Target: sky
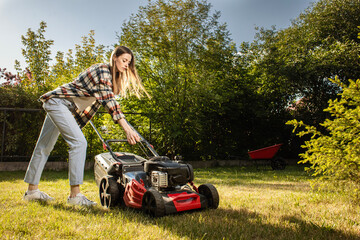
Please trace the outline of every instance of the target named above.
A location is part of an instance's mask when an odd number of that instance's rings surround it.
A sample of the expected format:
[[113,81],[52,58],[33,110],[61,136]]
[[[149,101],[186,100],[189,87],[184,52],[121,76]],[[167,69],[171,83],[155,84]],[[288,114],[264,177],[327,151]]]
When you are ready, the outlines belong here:
[[[25,63],[22,54],[21,36],[25,34],[30,27],[35,32],[39,27],[41,21],[45,21],[47,25],[45,36],[46,40],[54,40],[54,44],[51,48],[53,58],[57,51],[66,52],[70,49],[74,49],[75,44],[80,44],[83,36],[87,36],[91,29],[95,31],[96,44],[111,46],[117,42],[117,32],[120,32],[122,24],[130,18],[131,14],[136,14],[140,6],[146,6],[149,0],[43,0],[0,0],[0,68],[5,67],[14,74],[14,60],[19,60],[23,69]],[[212,6],[212,11],[221,11],[220,23],[226,23],[232,39],[238,47],[244,41],[249,42],[253,41],[256,32],[255,27],[263,27],[268,29],[274,26],[279,30],[289,27],[292,20],[296,18],[317,0],[207,0]]]

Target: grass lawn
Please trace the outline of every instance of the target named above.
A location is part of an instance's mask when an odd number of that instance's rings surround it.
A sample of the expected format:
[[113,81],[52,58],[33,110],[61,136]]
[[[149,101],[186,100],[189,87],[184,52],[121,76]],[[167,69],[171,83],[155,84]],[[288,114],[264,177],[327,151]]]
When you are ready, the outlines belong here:
[[90,199],[95,200],[99,205],[91,209],[71,206],[65,204],[69,189],[66,171],[60,172],[48,171],[44,172],[40,188],[57,200],[47,204],[35,202],[23,202],[22,196],[28,186],[23,182],[24,172],[0,172],[0,187],[2,191],[0,198],[0,239],[287,239],[360,239],[360,206],[350,203],[346,196],[333,192],[312,192],[308,181],[312,178],[298,166],[292,166],[283,171],[259,170],[239,167],[199,169],[195,169],[195,184],[212,183],[217,187],[220,197],[220,204],[218,209],[214,210],[198,211],[167,216],[157,219],[150,218],[138,211],[127,209],[119,209],[107,210],[102,208],[99,202],[98,191],[92,170],[86,172],[82,191]]

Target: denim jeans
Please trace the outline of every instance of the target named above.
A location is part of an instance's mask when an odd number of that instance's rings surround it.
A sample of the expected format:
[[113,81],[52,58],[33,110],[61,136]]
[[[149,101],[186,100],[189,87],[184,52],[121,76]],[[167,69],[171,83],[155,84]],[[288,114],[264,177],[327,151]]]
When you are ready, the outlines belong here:
[[71,112],[71,109],[74,107],[72,101],[65,99],[55,98],[51,98],[43,104],[43,107],[47,113],[46,117],[43,124],[42,129],[29,164],[24,181],[30,184],[38,185],[45,165],[52,150],[58,138],[60,133],[69,147],[69,179],[70,185],[78,185],[83,183],[84,169],[86,156],[87,142],[81,130]]

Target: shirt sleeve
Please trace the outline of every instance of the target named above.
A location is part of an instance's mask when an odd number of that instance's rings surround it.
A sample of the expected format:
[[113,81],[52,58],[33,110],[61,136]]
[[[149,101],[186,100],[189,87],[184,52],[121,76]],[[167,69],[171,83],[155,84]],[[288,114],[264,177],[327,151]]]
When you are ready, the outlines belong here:
[[[93,94],[96,99],[106,110],[112,117],[115,123],[122,118],[125,118],[125,116],[122,112],[119,103],[115,100],[115,95],[112,90],[112,78],[109,70],[106,66],[106,68],[99,68],[97,71],[98,78],[96,84],[96,89]],[[91,71],[88,75],[91,78],[92,73]]]

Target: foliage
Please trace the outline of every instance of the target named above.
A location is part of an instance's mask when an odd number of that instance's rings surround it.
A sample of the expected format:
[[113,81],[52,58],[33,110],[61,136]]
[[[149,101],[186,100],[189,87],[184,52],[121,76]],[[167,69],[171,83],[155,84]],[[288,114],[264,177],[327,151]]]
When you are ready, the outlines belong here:
[[292,100],[302,98],[308,107],[308,111],[293,112],[294,116],[310,124],[322,122],[327,117],[322,110],[326,107],[328,100],[335,98],[339,90],[338,86],[327,80],[336,76],[344,83],[349,79],[353,79],[360,75],[360,61],[358,57],[360,53],[359,41],[357,37],[358,30],[357,26],[360,21],[360,2],[356,0],[319,0],[293,21],[291,27],[278,31],[274,28],[269,30],[261,29],[258,33],[257,39],[252,45],[248,45],[242,50],[248,59],[260,91],[264,93],[264,96],[269,96],[279,103],[276,107],[286,107]]
[[320,179],[341,180],[355,184],[356,188],[354,191],[358,191],[360,184],[360,131],[360,80],[355,81],[349,80],[349,85],[347,86],[341,82],[339,78],[335,78],[333,82],[340,85],[343,91],[339,94],[342,98],[329,101],[329,106],[324,110],[332,115],[332,119],[327,119],[320,125],[326,130],[322,131],[313,126],[306,125],[302,121],[294,120],[287,123],[295,126],[294,130],[298,127],[305,127],[305,129],[297,134],[300,136],[311,134],[311,140],[305,142],[303,148],[307,149],[305,153],[301,154],[302,159],[301,163],[308,163],[312,164],[309,168],[315,176],[320,176]]
[[[5,156],[15,156],[14,160],[24,160],[22,159],[17,159],[17,156],[26,156],[31,154],[39,133],[44,115],[39,112],[0,111],[0,123],[6,122],[6,129],[3,129],[0,133],[0,139],[3,139],[4,130],[5,130],[5,134],[4,138],[6,141],[2,150]],[[32,109],[41,107],[40,105],[36,100],[37,96],[19,86],[8,85],[6,86],[0,87],[0,91],[1,107],[12,108],[28,108]]]
[[12,74],[11,72],[5,71],[8,69],[4,68],[0,68],[0,79],[3,78],[4,78],[4,80],[1,84],[0,82],[0,86],[5,86],[9,85],[18,86],[16,85],[20,84],[21,80],[19,76],[19,75]]
[[31,79],[30,71],[27,68],[22,79],[19,74],[13,74],[6,71],[6,68],[1,69],[1,74],[0,78],[4,77],[5,82],[2,83],[0,89],[1,108],[11,109],[18,108],[22,108],[33,109],[26,112],[8,110],[0,112],[0,122],[5,124],[3,129],[0,133],[0,139],[5,139],[4,147],[1,152],[5,156],[12,156],[11,160],[14,161],[24,160],[23,157],[28,155],[33,151],[42,123],[42,119],[44,118],[44,114],[37,110],[33,111],[31,110],[40,108],[40,103],[36,101],[37,97],[36,92],[30,91],[27,84]]
[[[44,33],[45,33],[47,25],[44,21],[42,21],[38,30],[35,32],[28,28],[26,35],[21,37],[22,38],[22,42],[25,48],[22,51],[22,55],[24,56],[28,71],[31,73],[31,78],[26,78],[23,76],[19,76],[24,80],[22,84],[31,89],[31,91],[36,91],[40,92],[47,89],[47,81],[50,70],[51,52],[50,48],[53,44],[53,40],[46,40]],[[15,65],[16,70],[23,75],[26,73],[21,69],[20,62],[16,60]]]
[[244,136],[247,127],[238,123],[239,119],[247,119],[243,116],[248,110],[252,93],[251,84],[242,68],[237,65],[236,49],[231,40],[225,24],[219,23],[220,12],[211,13],[211,5],[205,1],[187,0],[178,0],[166,1],[158,0],[140,8],[137,14],[131,16],[129,21],[124,23],[119,40],[120,44],[129,46],[136,53],[138,69],[146,87],[152,96],[151,101],[143,99],[139,101],[132,99],[124,101],[123,105],[128,109],[148,114],[153,120],[153,126],[156,146],[160,149],[162,154],[174,155],[181,154],[187,159],[196,159],[221,158],[244,151],[246,147],[246,140]]

